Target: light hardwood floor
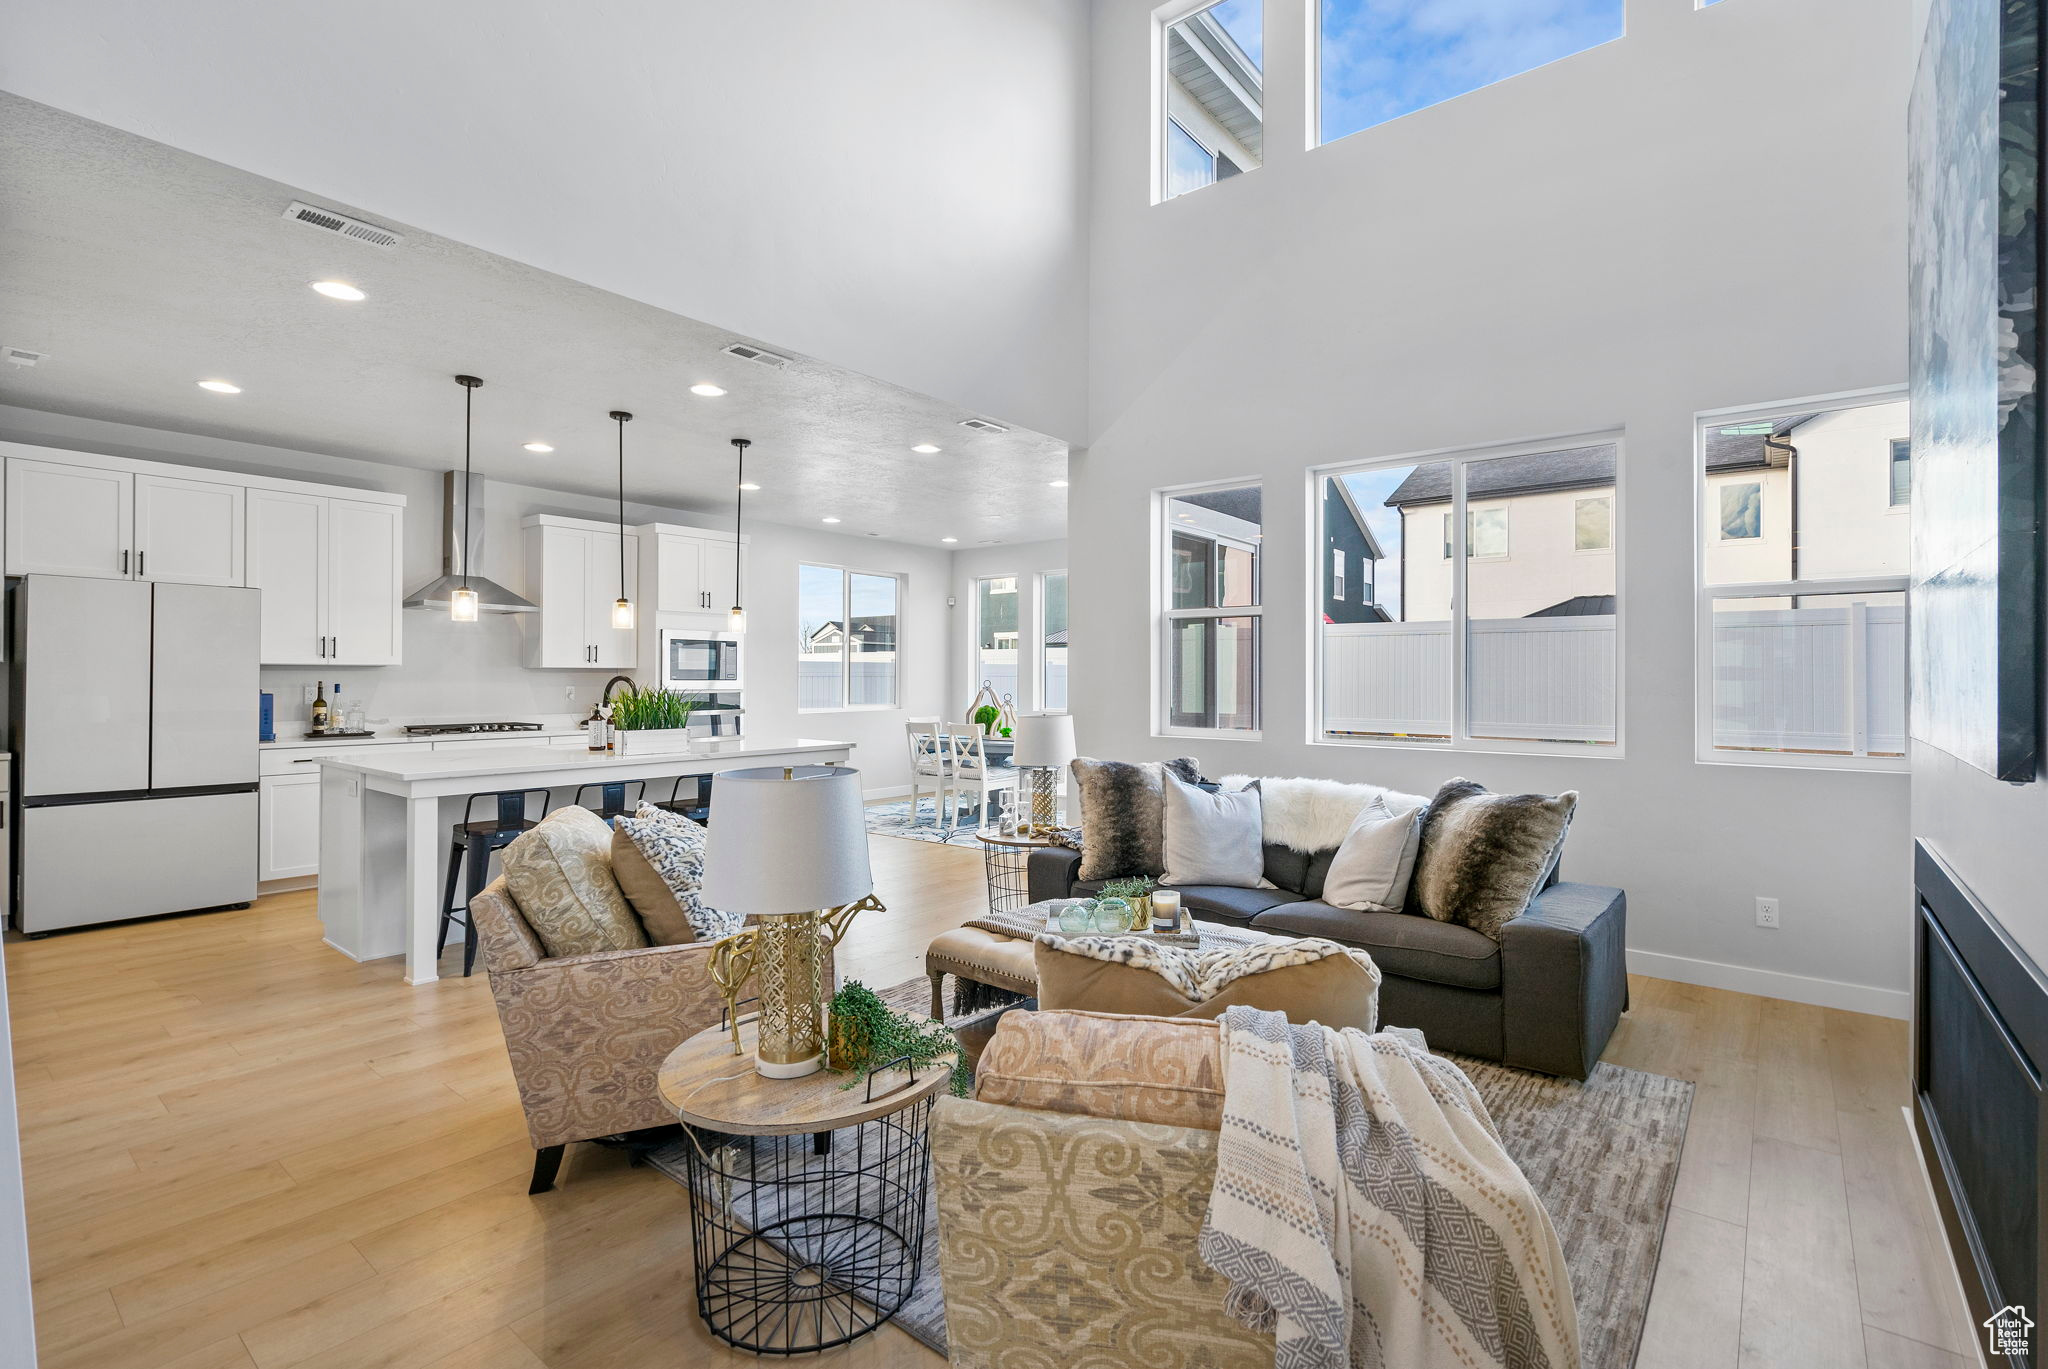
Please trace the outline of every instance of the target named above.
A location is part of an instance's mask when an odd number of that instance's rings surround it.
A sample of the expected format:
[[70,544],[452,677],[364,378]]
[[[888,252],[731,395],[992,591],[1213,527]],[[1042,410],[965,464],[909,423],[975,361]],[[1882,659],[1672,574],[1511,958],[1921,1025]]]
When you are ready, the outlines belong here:
[[[395,960],[357,967],[320,943],[310,893],[271,896],[249,910],[100,929],[7,946],[43,1369],[632,1369],[745,1361],[701,1331],[690,1289],[687,1209],[680,1187],[608,1150],[573,1146],[557,1192],[526,1196],[531,1156],[484,975],[408,990]],[[1749,1366],[1962,1369],[1970,1340],[1898,1110],[1905,1098],[1903,1024],[1658,981],[1635,980],[1635,1005],[1607,1058],[1700,1083],[1640,1366]],[[971,850],[877,837],[873,863],[887,913],[862,916],[839,957],[843,973],[883,987],[921,974],[924,943],[984,905],[981,856]],[[819,1360],[849,1366],[938,1365],[939,1359],[892,1327]]]

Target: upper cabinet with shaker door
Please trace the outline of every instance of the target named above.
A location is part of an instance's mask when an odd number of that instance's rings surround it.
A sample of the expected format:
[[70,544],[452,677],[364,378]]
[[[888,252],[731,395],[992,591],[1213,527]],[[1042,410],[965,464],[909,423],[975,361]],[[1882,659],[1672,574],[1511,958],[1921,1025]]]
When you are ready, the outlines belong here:
[[8,462],[7,574],[35,573],[232,586],[244,584],[244,489],[236,484],[140,471],[15,458]]
[[533,667],[629,670],[637,665],[637,630],[611,627],[612,607],[620,592],[622,565],[626,597],[635,607],[636,621],[648,613],[648,606],[640,602],[640,538],[633,532],[624,533],[624,546],[614,525],[535,514],[523,521],[528,592],[540,605],[539,623],[528,634],[527,662]]
[[260,660],[265,664],[387,665],[402,659],[401,507],[388,503],[263,489],[250,491],[248,515],[248,584],[264,591]]
[[136,578],[179,583],[241,587],[245,582],[245,490],[239,486],[137,472],[133,478],[133,510]]
[[[655,609],[664,624],[673,627],[725,630],[731,608],[739,601],[736,584],[735,540],[732,534],[663,524],[650,524],[638,529],[643,549],[643,579],[655,587]],[[743,558],[746,538],[738,538]]]

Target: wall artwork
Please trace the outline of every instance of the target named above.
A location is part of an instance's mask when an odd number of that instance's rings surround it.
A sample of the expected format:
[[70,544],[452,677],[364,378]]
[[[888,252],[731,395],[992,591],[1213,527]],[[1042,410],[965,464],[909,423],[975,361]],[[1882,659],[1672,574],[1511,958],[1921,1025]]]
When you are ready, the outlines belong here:
[[2001,779],[2027,783],[2037,777],[2040,747],[2042,450],[2039,375],[2041,0],[1935,0],[1910,107],[1909,189],[1913,540],[1911,618],[1912,736]]

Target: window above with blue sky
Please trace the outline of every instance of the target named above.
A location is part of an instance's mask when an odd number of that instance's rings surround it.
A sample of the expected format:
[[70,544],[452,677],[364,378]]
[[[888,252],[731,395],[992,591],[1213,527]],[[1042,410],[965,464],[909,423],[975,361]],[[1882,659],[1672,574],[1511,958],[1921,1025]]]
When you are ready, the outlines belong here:
[[1316,0],[1320,11],[1320,142],[1331,142],[1623,36],[1623,0]]
[[1258,167],[1263,159],[1262,0],[1221,0],[1165,27],[1163,60],[1165,102],[1162,199],[1171,198]]

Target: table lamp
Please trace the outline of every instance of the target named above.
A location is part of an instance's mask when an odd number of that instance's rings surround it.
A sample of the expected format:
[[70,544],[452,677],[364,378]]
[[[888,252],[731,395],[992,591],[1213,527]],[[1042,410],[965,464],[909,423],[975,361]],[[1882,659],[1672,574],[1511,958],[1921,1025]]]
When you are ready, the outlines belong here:
[[1029,778],[1031,798],[1030,822],[1024,834],[1048,835],[1057,828],[1057,773],[1076,758],[1076,749],[1072,714],[1044,712],[1020,715],[1015,728],[1013,763],[1022,778]]
[[883,907],[874,897],[859,771],[838,765],[733,769],[713,776],[715,822],[708,829],[702,899],[711,907],[754,917],[755,924],[718,942],[710,970],[732,1013],[735,1053],[739,1052],[737,1001],[748,976],[757,977],[759,1006],[755,1069],[766,1078],[798,1078],[822,1068],[825,951],[839,942],[857,911]]

